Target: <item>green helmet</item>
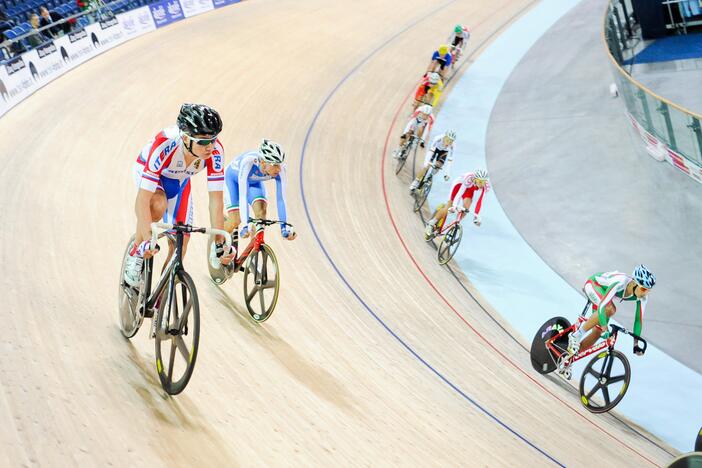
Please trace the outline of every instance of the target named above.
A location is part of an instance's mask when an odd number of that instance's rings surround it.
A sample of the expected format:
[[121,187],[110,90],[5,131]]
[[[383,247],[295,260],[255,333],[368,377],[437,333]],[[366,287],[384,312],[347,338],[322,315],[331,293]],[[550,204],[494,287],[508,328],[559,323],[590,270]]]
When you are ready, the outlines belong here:
[[462,25],[458,24],[457,24],[454,29],[454,31],[457,35],[458,34],[463,32],[463,28]]

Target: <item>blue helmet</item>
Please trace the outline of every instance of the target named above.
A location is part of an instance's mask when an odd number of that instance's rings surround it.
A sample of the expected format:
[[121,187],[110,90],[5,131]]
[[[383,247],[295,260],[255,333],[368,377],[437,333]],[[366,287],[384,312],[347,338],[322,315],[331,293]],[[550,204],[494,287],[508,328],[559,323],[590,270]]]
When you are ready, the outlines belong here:
[[656,282],[656,278],[654,274],[650,272],[646,266],[642,264],[636,266],[634,270],[632,275],[635,282],[640,286],[649,289],[653,288]]

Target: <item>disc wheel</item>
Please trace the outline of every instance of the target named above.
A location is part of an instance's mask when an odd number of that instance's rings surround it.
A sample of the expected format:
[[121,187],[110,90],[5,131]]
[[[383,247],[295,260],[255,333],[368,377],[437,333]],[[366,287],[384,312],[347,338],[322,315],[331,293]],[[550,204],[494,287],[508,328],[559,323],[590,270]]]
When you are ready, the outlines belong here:
[[439,245],[437,253],[438,261],[440,265],[445,265],[452,259],[462,239],[462,226],[459,224],[455,224],[443,237]]
[[186,272],[181,270],[176,275],[172,287],[172,291],[167,287],[161,295],[155,320],[157,320],[155,342],[156,364],[157,370],[163,389],[169,394],[174,395],[183,391],[191,378],[195,366],[199,344],[200,321],[198,297],[193,280]]
[[[532,342],[530,352],[531,362],[534,369],[541,374],[547,374],[557,369],[557,361],[560,355],[556,355],[553,351],[546,347],[546,342],[571,326],[570,322],[565,317],[554,317],[545,322],[539,329],[535,335]],[[562,352],[566,351],[568,341],[567,334],[565,334],[554,342],[554,346]]]
[[128,243],[124,253],[120,271],[118,293],[118,309],[120,330],[124,337],[131,338],[138,332],[142,320],[138,312],[138,302],[139,292],[127,284],[124,279],[124,274],[126,267],[126,260],[134,244],[134,236],[132,236]]
[[268,319],[273,312],[277,303],[280,285],[278,261],[271,247],[266,244],[262,244],[260,250],[249,255],[244,268],[244,296],[247,309],[253,320],[257,322],[263,322]]
[[415,193],[414,209],[415,213],[419,211],[425,202],[432,187],[433,180],[430,176],[418,189]]
[[629,361],[624,354],[616,350],[607,350],[594,357],[587,365],[581,378],[579,388],[583,405],[590,411],[594,413],[603,413],[611,410],[624,398],[630,382],[631,372]]

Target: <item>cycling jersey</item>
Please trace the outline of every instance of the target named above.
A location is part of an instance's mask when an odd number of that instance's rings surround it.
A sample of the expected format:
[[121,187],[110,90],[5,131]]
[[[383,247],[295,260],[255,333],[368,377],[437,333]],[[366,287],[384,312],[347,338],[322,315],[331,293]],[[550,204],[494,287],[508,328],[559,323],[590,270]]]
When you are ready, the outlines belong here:
[[184,145],[177,126],[172,126],[164,129],[143,147],[134,165],[134,174],[137,187],[154,193],[159,189],[165,193],[168,202],[168,206],[164,218],[165,222],[173,223],[177,222],[191,224],[193,215],[192,198],[190,191],[190,177],[206,168],[208,176],[208,191],[223,191],[224,177],[224,151],[219,139],[215,142],[211,157],[207,159],[196,158],[189,166],[185,167]]
[[425,121],[421,121],[416,117],[419,115],[419,111],[417,109],[412,115],[403,132],[403,135],[414,133],[420,138],[426,141],[431,131],[434,121],[433,115],[429,115]]
[[451,45],[454,46],[462,47],[466,45],[470,37],[470,32],[464,28],[462,33],[457,34],[454,32],[450,35],[447,42]]
[[482,202],[485,194],[490,188],[489,182],[486,181],[483,189],[479,189],[475,183],[473,172],[469,172],[454,180],[451,194],[452,206],[456,208],[461,208],[463,199],[473,199],[476,190],[480,190],[480,196],[475,206],[474,213],[475,215],[479,215],[482,206]]
[[640,336],[642,326],[643,316],[647,300],[646,296],[639,298],[634,294],[624,297],[625,290],[632,278],[625,274],[617,271],[612,272],[598,273],[588,278],[583,289],[589,300],[593,305],[593,310],[598,312],[599,325],[603,332],[609,320],[605,312],[605,306],[614,300],[615,297],[620,299],[620,301],[636,301],[636,307],[634,329],[634,333]]
[[433,52],[432,58],[432,62],[434,61],[438,61],[441,65],[442,68],[447,67],[451,64],[452,58],[450,53],[446,53],[446,54],[442,56],[440,55],[438,50]]
[[443,163],[448,160],[448,163],[445,168],[447,176],[450,177],[452,163],[453,161],[453,153],[455,150],[455,141],[448,145],[444,143],[445,134],[441,134],[433,139],[429,148],[426,153],[424,163],[424,167],[426,167],[433,161],[437,161]]
[[225,172],[225,178],[227,201],[227,211],[240,209],[240,218],[244,224],[248,224],[249,214],[249,206],[257,200],[267,201],[265,188],[261,182],[272,179],[276,180],[276,196],[279,219],[284,222],[287,220],[286,213],[285,191],[286,183],[286,165],[282,164],[280,173],[275,177],[265,174],[260,167],[260,154],[256,151],[249,151],[238,156],[230,163]]
[[440,79],[435,85],[431,85],[429,82],[428,76],[424,76],[416,91],[414,100],[424,102],[423,99],[427,93],[432,93],[432,100],[431,105],[435,107],[438,102],[440,96],[441,96],[444,85],[442,80]]

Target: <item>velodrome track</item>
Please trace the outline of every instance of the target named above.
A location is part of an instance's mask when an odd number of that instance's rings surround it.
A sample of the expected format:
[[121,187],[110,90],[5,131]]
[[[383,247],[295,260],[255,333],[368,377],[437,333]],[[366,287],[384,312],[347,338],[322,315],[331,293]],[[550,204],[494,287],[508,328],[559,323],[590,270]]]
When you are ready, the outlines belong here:
[[[435,260],[435,253],[421,240],[420,223],[411,210],[404,180],[382,171],[388,134],[396,141],[396,113],[426,65],[428,55],[458,18],[473,26],[472,46],[485,44],[531,4],[528,0],[379,1],[253,0],[183,21],[125,44],[85,64],[42,89],[0,119],[2,227],[0,252],[4,359],[0,365],[0,465],[331,465],[497,466],[590,465],[594,457],[608,466],[663,466],[675,452],[640,429],[636,432],[613,417],[587,414],[567,386],[535,374],[523,347],[485,313],[495,314],[468,283],[469,294]],[[252,324],[244,310],[239,277],[220,289],[208,281],[204,238],[193,237],[186,264],[198,285],[202,314],[201,344],[195,374],[183,395],[165,397],[153,367],[153,344],[143,329],[130,343],[118,333],[116,309],[117,276],[122,249],[134,227],[132,164],[138,150],[157,130],[172,122],[182,101],[207,102],[221,111],[225,124],[222,138],[228,158],[255,146],[263,135],[283,143],[289,152],[289,216],[301,235],[295,242],[283,242],[273,229],[268,236],[281,262],[282,291],[276,314],[263,325]],[[205,177],[194,178],[197,223],[207,224]],[[405,121],[406,106],[397,119]]]

